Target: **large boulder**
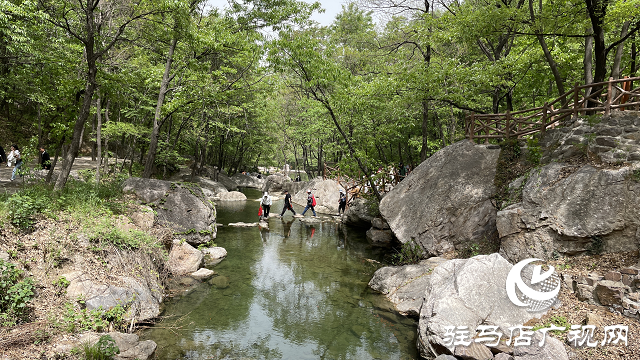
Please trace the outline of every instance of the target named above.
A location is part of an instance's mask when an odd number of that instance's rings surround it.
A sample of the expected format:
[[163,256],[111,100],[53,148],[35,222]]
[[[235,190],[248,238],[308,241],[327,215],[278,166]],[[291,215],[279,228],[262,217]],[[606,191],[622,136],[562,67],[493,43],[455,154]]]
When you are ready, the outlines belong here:
[[217,200],[222,201],[243,201],[247,200],[247,198],[245,194],[241,192],[237,191],[231,191],[229,192],[221,193],[217,198]]
[[152,179],[130,178],[123,183],[124,192],[132,192],[155,210],[157,223],[173,229],[176,235],[190,243],[195,245],[207,243],[216,237],[215,217],[216,213],[213,204],[208,199],[200,187],[192,183],[172,182]]
[[495,237],[497,233],[495,224],[496,210],[491,201],[496,192],[494,181],[500,149],[493,146],[476,145],[467,140],[462,140],[439,151],[418,166],[401,182],[383,198],[380,204],[380,212],[400,242],[405,243],[414,240],[430,254],[438,255]]
[[510,206],[497,213],[497,226],[501,239],[501,254],[513,263],[530,257],[550,259],[554,254],[575,255],[587,253],[614,252],[637,250],[640,237],[640,197],[640,182],[633,177],[639,170],[629,167],[618,169],[597,169],[589,165],[578,166],[559,163],[552,163],[539,169],[532,170],[525,179],[520,179],[525,182],[522,188],[522,202]]
[[223,184],[204,177],[196,177],[194,182],[198,184],[201,188],[209,190],[215,194],[220,194],[228,192],[227,188]]
[[377,270],[368,284],[370,288],[385,295],[387,299],[393,303],[397,311],[404,315],[413,316],[417,317],[424,300],[424,294],[430,279],[430,274],[436,266],[446,261],[446,259],[436,257],[425,260],[423,260],[418,264],[412,265],[384,267]]
[[282,174],[277,174],[269,175],[266,179],[266,181],[262,190],[264,192],[281,192],[283,189],[283,184],[287,182],[291,182],[290,178]]
[[239,184],[233,179],[229,177],[225,174],[224,173],[220,173],[217,177],[217,181],[223,185],[224,185],[227,190],[230,191],[234,191],[238,190],[238,188]]
[[200,268],[203,262],[204,256],[202,252],[185,242],[174,241],[169,256],[169,260],[167,265],[170,272],[175,275],[183,275],[195,272]]
[[[509,334],[509,327],[523,325],[532,318],[542,316],[543,312],[528,312],[525,307],[518,307],[511,302],[506,291],[506,278],[513,266],[499,254],[477,256],[469,259],[456,259],[439,264],[430,275],[426,288],[424,299],[420,312],[418,335],[418,343],[421,356],[431,358],[441,354],[453,354],[460,351],[446,341],[446,326],[466,326],[473,331],[480,325],[497,326],[502,334]],[[526,283],[530,283],[532,270],[527,277],[526,267],[523,278]]]
[[101,309],[105,311],[119,305],[128,310],[123,317],[128,320],[134,319],[137,321],[142,321],[154,318],[158,316],[160,312],[159,305],[162,300],[162,293],[160,285],[148,279],[125,277],[115,277],[115,280],[119,285],[103,283],[98,281],[88,273],[80,271],[74,271],[74,272],[63,275],[70,283],[66,291],[66,295],[69,300],[75,301],[80,298],[84,300],[85,306],[90,310]]
[[337,214],[338,210],[338,204],[340,193],[340,191],[345,189],[335,181],[330,179],[324,180],[321,178],[317,178],[307,183],[307,188],[303,189],[292,195],[292,202],[302,206],[306,206],[307,198],[307,194],[306,190],[310,188],[316,199],[316,204],[315,211],[318,213],[333,214]]
[[259,189],[263,188],[266,180],[263,178],[259,179],[255,176],[251,175],[245,175],[241,173],[233,174],[230,179],[236,183],[238,187],[245,187]]
[[376,215],[376,211],[366,199],[358,198],[351,202],[351,203],[344,213],[343,222],[344,223],[351,226],[366,228],[370,228],[374,219]]

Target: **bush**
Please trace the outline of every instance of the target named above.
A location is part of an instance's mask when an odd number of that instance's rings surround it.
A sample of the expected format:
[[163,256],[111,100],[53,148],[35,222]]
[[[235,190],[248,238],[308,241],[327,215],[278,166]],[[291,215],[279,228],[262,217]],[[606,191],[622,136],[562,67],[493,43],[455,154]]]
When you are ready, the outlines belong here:
[[96,344],[92,345],[86,342],[82,344],[80,349],[75,352],[81,352],[84,356],[84,360],[108,360],[113,359],[114,355],[119,354],[119,349],[116,344],[114,339],[109,335],[102,335]]
[[22,271],[13,264],[0,259],[0,325],[5,326],[12,326],[25,318],[28,309],[27,306],[29,302],[34,296],[34,290],[35,288],[33,279],[29,278],[22,279]]
[[424,257],[425,253],[421,246],[413,240],[403,244],[399,250],[394,250],[397,252],[391,256],[391,260],[390,261],[392,264],[397,266],[402,265],[415,264],[421,261]]

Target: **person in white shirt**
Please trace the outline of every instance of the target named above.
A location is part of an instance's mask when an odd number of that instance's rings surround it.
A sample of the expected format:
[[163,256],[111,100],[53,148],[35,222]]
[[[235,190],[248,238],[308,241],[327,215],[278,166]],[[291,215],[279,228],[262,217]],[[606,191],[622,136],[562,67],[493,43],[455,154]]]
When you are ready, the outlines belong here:
[[268,193],[269,192],[264,192],[264,194],[261,200],[261,205],[263,209],[263,217],[268,220],[271,204],[272,206],[272,200]]
[[11,146],[11,154],[13,158],[13,161],[15,161],[15,166],[12,172],[11,181],[14,181],[15,179],[16,174],[22,165],[22,161],[20,152],[18,146],[15,144]]

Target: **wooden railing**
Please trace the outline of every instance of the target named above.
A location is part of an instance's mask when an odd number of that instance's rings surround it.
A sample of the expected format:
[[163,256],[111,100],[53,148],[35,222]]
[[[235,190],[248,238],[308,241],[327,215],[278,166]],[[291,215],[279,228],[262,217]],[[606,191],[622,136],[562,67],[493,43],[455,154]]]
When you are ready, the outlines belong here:
[[466,137],[471,140],[482,139],[486,142],[490,139],[503,139],[516,138],[540,132],[544,134],[547,129],[559,125],[564,118],[602,113],[606,116],[614,110],[640,110],[640,87],[632,88],[634,81],[639,81],[640,77],[614,80],[610,77],[609,81],[585,85],[576,84],[574,88],[550,102],[546,103],[541,107],[499,114],[476,114],[472,113],[465,117]]
[[[351,178],[341,173],[338,167],[334,168],[329,166],[325,163],[323,173],[323,179],[332,179],[335,181],[345,189],[347,194],[349,203],[361,195],[370,191],[368,180],[363,176],[358,179]],[[372,174],[371,177],[380,193],[384,193],[389,191],[397,184],[400,178],[395,168],[393,174],[388,171],[388,169],[384,169],[383,171]]]

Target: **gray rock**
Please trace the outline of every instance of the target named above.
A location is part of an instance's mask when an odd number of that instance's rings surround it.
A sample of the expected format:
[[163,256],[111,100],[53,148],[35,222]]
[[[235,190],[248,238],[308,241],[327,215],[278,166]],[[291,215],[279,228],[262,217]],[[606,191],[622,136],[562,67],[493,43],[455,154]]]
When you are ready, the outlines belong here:
[[86,343],[93,345],[98,342],[101,336],[108,335],[112,337],[116,344],[119,350],[119,355],[114,356],[114,360],[131,360],[135,359],[142,360],[146,360],[151,357],[152,357],[157,347],[156,343],[151,340],[139,341],[138,335],[132,334],[125,334],[117,332],[111,332],[107,334],[89,332],[82,335],[79,340],[79,344]]
[[539,169],[531,171],[522,192],[523,201],[498,212],[496,223],[501,239],[501,254],[513,263],[531,257],[549,259],[556,252],[567,255],[581,254],[594,249],[606,252],[632,251],[638,249],[637,230],[640,224],[640,213],[635,210],[640,206],[640,183],[626,180],[632,170],[628,168],[614,169],[596,169],[586,164],[576,170],[573,166],[557,163],[552,163]]
[[389,225],[388,224],[384,219],[377,217],[371,221],[371,225],[375,228],[377,229],[384,230],[390,229]]
[[262,189],[263,192],[279,192],[283,190],[283,184],[292,180],[290,178],[282,174],[276,174],[267,176],[264,186]]
[[216,286],[216,288],[221,289],[225,289],[230,286],[229,285],[229,281],[227,277],[223,276],[217,276],[208,281],[209,284]]
[[156,221],[160,224],[170,228],[182,238],[193,244],[203,244],[215,239],[216,234],[215,221],[215,210],[212,203],[207,199],[200,187],[194,184],[173,182],[151,179],[129,178],[124,182],[124,191],[131,191],[154,209],[156,213]]
[[8,262],[10,258],[8,253],[4,251],[0,251],[0,259],[6,262]]
[[611,147],[615,147],[617,146],[615,138],[608,136],[600,136],[595,138],[595,143],[601,146]]
[[170,189],[171,183],[167,181],[152,179],[147,179],[132,177],[125,180],[123,184],[123,192],[132,192],[145,203],[152,203],[164,197]]
[[393,234],[391,230],[381,230],[371,227],[366,233],[366,237],[369,242],[374,246],[381,247],[390,247],[394,243]]
[[195,181],[201,188],[209,190],[215,194],[220,194],[228,192],[227,188],[221,183],[219,182],[214,181],[210,179],[202,177],[197,177],[196,176]]
[[252,223],[236,222],[238,223],[229,223],[228,226],[231,227],[256,227],[258,226],[258,222]]
[[542,313],[531,313],[513,304],[507,296],[505,285],[507,276],[513,266],[498,254],[476,256],[469,259],[457,259],[444,262],[434,269],[428,282],[425,293],[425,301],[421,307],[418,333],[419,337],[418,343],[421,356],[427,358],[439,355],[446,347],[450,353],[455,349],[443,340],[445,336],[445,326],[466,326],[470,329],[476,329],[479,324],[497,326],[503,334],[508,333],[508,327],[522,325],[535,316],[540,316]]
[[420,264],[412,265],[385,267],[381,268],[376,271],[369,283],[370,288],[385,295],[387,299],[393,303],[397,311],[403,315],[418,316],[424,299],[424,292],[428,285],[431,273],[435,267],[448,260],[442,258],[434,257],[420,262]]
[[493,353],[489,349],[488,347],[483,344],[473,342],[467,346],[456,346],[455,349],[454,354],[464,359],[473,360],[490,360],[494,359]]
[[106,311],[118,305],[126,309],[125,318],[129,320],[143,321],[157,317],[160,314],[159,305],[162,300],[162,291],[158,284],[128,277],[117,277],[116,279],[122,286],[101,283],[96,281],[88,274],[80,271],[76,271],[63,276],[70,282],[66,293],[69,300],[75,301],[82,298],[88,310],[93,310],[101,308]]
[[494,360],[514,360],[513,356],[510,355],[505,353],[499,353],[495,355]]
[[594,292],[600,304],[606,306],[622,306],[624,297],[625,289],[626,288],[624,284],[620,282],[616,282],[608,280],[601,280],[595,287]]
[[152,228],[155,220],[155,215],[154,211],[151,207],[147,206],[143,206],[141,210],[135,212],[130,215],[131,221],[139,227],[145,230]]
[[588,302],[590,304],[595,304],[594,297],[594,286],[590,286],[585,284],[578,284],[576,288],[576,295],[579,300],[582,301]]
[[307,200],[307,194],[306,190],[310,188],[316,199],[316,205],[315,209],[316,213],[331,214],[337,214],[338,210],[338,204],[340,191],[345,189],[332,179],[324,180],[321,178],[317,178],[307,183],[307,188],[303,189],[292,195],[292,202],[301,206],[306,206]]
[[170,272],[175,275],[183,275],[192,273],[198,270],[202,265],[204,256],[201,252],[185,242],[174,241],[172,248],[169,254],[169,260],[167,265]]
[[518,346],[514,347],[514,358],[518,360],[568,360],[569,358],[565,349],[561,341],[557,339],[547,335],[543,346],[538,345],[543,338],[543,334],[536,330],[531,340],[531,344],[527,346]]
[[458,360],[455,356],[443,354],[438,356],[433,360]]
[[599,135],[614,137],[618,136],[619,135],[623,132],[623,129],[619,127],[608,126],[601,129],[598,132]]
[[494,184],[497,160],[501,150],[489,149],[485,146],[475,145],[466,139],[442,149],[422,163],[382,199],[380,206],[380,212],[391,228],[396,237],[402,244],[414,239],[430,254],[439,255],[457,248],[463,248],[470,244],[493,238],[497,235],[495,220],[496,210],[492,203],[492,198],[496,191]]
[[190,274],[190,276],[198,280],[205,280],[213,276],[215,273],[214,271],[204,268],[200,268],[199,270]]
[[235,191],[232,191],[228,192],[222,193],[218,195],[218,199],[221,201],[243,201],[247,200],[247,198],[245,194],[241,192]]
[[210,248],[205,248],[201,250],[204,256],[205,265],[210,266],[214,266],[221,262],[227,255],[226,249],[219,247],[212,247]]
[[236,173],[238,174],[233,175],[230,179],[236,183],[238,187],[245,187],[259,189],[263,189],[265,182],[265,178],[259,179],[256,176],[244,175],[240,173]]
[[236,191],[238,188],[238,183],[233,179],[229,177],[225,174],[223,173],[219,173],[218,176],[217,181],[223,185],[229,191]]
[[372,222],[376,215],[373,209],[366,200],[361,198],[356,198],[351,204],[345,211],[343,219],[343,223],[347,225],[358,227],[369,228],[372,226]]

